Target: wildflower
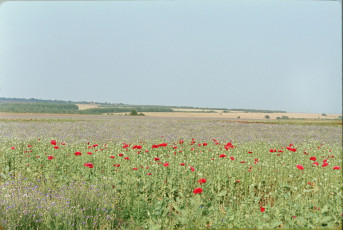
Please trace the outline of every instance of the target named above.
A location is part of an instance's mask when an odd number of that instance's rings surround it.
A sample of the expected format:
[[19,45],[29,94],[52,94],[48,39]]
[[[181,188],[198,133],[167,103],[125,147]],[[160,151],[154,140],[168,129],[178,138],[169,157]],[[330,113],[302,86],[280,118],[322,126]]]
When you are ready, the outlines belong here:
[[168,167],[169,165],[169,163],[165,163],[164,166],[164,167]]
[[82,153],[78,151],[73,154],[75,155],[82,155]]
[[339,170],[341,168],[338,166],[333,167],[334,170]]
[[184,163],[179,164],[182,166],[183,166],[186,164]]
[[51,140],[51,144],[54,145],[58,144],[57,143],[56,140]]
[[225,154],[221,154],[219,157],[221,158],[225,158],[227,156]]
[[304,170],[304,167],[301,165],[297,165],[296,167],[301,170]]
[[55,158],[56,157],[50,156],[48,156],[48,160],[51,160]]
[[328,163],[326,162],[322,164],[322,167],[324,167],[328,166]]
[[194,194],[201,194],[203,192],[202,188],[195,188],[193,191]]
[[197,182],[201,184],[206,183],[206,179],[204,178],[202,178]]
[[156,161],[159,161],[161,159],[157,157],[153,159]]
[[260,209],[261,212],[264,212],[265,210],[265,208],[261,206]]
[[310,156],[310,160],[315,161],[317,160],[316,157],[312,156],[311,158]]
[[195,171],[195,168],[191,166],[191,168],[190,166],[191,171]]
[[112,159],[116,157],[114,156],[110,156],[111,159],[112,157]]
[[93,163],[84,163],[84,166],[91,168],[93,168]]
[[232,155],[230,158],[232,161],[235,160],[235,159]]

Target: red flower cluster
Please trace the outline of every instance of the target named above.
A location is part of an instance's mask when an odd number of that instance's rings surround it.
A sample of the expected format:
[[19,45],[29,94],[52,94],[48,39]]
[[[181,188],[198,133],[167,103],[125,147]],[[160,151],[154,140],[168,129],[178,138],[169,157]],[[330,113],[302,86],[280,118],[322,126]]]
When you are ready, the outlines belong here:
[[202,188],[195,188],[193,191],[194,194],[201,194],[203,192]]
[[91,168],[93,168],[93,163],[84,163],[84,166]]

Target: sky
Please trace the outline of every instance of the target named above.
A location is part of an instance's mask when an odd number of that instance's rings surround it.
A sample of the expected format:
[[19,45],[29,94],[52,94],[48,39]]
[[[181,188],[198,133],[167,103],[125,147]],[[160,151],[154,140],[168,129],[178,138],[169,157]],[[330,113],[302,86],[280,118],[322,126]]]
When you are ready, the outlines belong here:
[[88,101],[145,105],[156,105],[282,110],[290,112],[342,114],[342,22],[341,1],[234,1],[204,0],[192,1],[186,0],[162,1],[11,1],[3,2],[0,6],[0,97],[32,98],[54,100]]

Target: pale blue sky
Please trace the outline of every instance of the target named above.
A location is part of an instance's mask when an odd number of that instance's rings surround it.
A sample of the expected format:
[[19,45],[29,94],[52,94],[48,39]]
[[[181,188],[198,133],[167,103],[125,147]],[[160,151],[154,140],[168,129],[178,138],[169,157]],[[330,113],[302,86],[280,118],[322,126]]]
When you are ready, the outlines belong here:
[[192,1],[96,1],[54,2],[40,1],[18,2],[4,2],[0,6],[0,97],[12,97],[137,104],[166,105],[283,110],[290,112],[327,113],[342,113],[342,15],[340,2],[333,1]]

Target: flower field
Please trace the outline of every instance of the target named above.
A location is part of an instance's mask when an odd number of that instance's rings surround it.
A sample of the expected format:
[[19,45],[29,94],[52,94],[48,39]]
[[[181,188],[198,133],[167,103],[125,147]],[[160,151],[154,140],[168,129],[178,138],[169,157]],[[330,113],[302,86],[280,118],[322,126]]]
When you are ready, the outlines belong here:
[[70,120],[9,120],[0,122],[0,224],[6,229],[156,229],[221,229],[244,228],[273,229],[321,228],[337,228],[341,226],[343,215],[342,196],[342,126],[313,126],[242,123],[233,123],[215,120],[190,120],[132,118],[113,120],[108,119]]

